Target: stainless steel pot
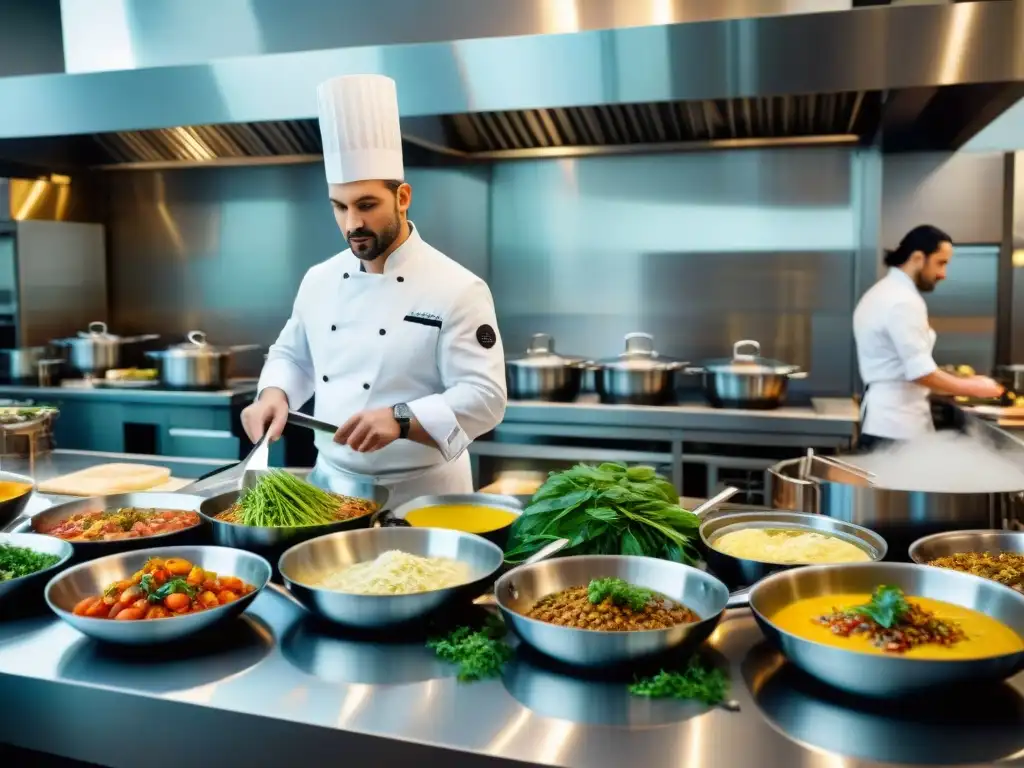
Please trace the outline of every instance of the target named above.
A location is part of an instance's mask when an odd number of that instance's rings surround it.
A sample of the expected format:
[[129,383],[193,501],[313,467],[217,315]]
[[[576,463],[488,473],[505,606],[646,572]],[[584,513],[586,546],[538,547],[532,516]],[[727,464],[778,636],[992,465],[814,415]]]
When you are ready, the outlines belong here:
[[234,353],[259,349],[259,345],[238,345],[220,348],[208,344],[206,335],[203,331],[195,330],[186,334],[187,341],[162,351],[147,352],[147,356],[159,361],[161,380],[166,386],[174,388],[206,388],[213,389],[225,386],[229,377],[231,357]]
[[796,366],[760,357],[760,343],[754,340],[740,340],[733,345],[733,357],[708,361],[700,366],[687,368],[685,373],[702,375],[704,393],[710,404],[717,407],[765,410],[777,408],[786,400],[789,379],[804,378],[808,375]]
[[1002,517],[1002,506],[1011,503],[1011,493],[955,493],[892,489],[879,486],[825,462],[814,462],[808,472],[804,458],[782,461],[769,469],[772,485],[772,506],[781,509],[823,514],[838,520],[865,527],[881,535],[889,545],[889,559],[905,559],[909,544],[923,536],[949,530],[992,528]]
[[505,360],[509,397],[514,400],[565,402],[574,401],[580,393],[583,373],[586,363],[583,358],[559,355],[555,351],[554,339],[547,333],[533,334],[529,347],[524,355]]
[[54,340],[53,344],[67,348],[70,367],[81,374],[88,376],[101,376],[108,370],[117,368],[121,366],[124,345],[160,339],[158,334],[148,334],[131,337],[122,337],[109,333],[107,324],[98,320],[89,324],[88,331],[79,333],[77,337],[73,338]]
[[616,358],[603,360],[594,364],[595,384],[602,404],[662,405],[675,400],[676,373],[687,364],[661,356],[655,350],[653,337],[646,333],[630,333],[625,336],[625,351]]

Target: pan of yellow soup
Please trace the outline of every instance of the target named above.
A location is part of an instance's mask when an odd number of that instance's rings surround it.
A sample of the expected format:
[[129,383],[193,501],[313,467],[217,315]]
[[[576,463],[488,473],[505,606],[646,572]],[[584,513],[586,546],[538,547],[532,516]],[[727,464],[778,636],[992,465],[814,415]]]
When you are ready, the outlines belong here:
[[887,553],[887,544],[881,536],[867,528],[823,515],[773,510],[746,512],[709,513],[702,521],[699,530],[705,558],[710,569],[731,588],[753,584],[771,573],[799,566],[881,561]]
[[901,563],[857,563],[792,569],[770,575],[750,589],[749,605],[764,634],[796,667],[832,686],[854,694],[875,697],[903,696],[959,683],[1004,680],[1024,668],[1024,595],[995,582],[955,571]]
[[424,496],[411,500],[392,511],[386,518],[392,524],[405,524],[414,527],[451,529],[479,535],[504,548],[512,524],[522,512],[522,505],[515,497],[493,494],[473,493]]

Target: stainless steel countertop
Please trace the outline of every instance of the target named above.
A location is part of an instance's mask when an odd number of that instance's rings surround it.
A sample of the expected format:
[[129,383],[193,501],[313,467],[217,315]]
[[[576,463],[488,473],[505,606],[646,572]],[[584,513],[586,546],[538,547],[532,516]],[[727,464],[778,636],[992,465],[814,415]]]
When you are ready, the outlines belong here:
[[31,400],[40,403],[51,403],[56,400],[75,400],[117,402],[132,404],[153,404],[201,406],[206,405],[226,405],[251,399],[256,394],[257,384],[256,379],[242,379],[230,382],[223,390],[174,390],[157,387],[151,388],[96,387],[79,382],[67,383],[63,386],[55,387],[0,385],[0,399]]
[[[500,680],[463,684],[418,641],[405,643],[373,641],[324,629],[274,587],[259,597],[244,618],[217,637],[179,650],[126,651],[100,646],[53,617],[27,609],[0,622],[0,684],[9,703],[0,719],[0,741],[112,766],[207,764],[215,753],[217,765],[290,766],[301,753],[303,765],[318,765],[344,754],[349,764],[383,766],[410,760],[443,760],[446,766],[508,765],[501,759],[559,766],[813,766],[830,765],[854,768],[882,761],[897,764],[985,764],[1024,756],[1024,674],[964,707],[962,699],[935,697],[916,706],[874,704],[848,699],[805,679],[765,645],[749,612],[731,610],[710,641],[709,660],[728,667],[739,712],[671,701],[650,701],[629,696],[623,680],[584,680],[520,650]],[[163,739],[157,754],[146,737],[109,739],[112,722],[175,722],[187,737]]]
[[[533,423],[612,426],[618,427],[757,432],[820,435],[851,436],[859,419],[859,414],[851,399],[848,407],[785,406],[777,409],[764,411],[743,409],[715,408],[703,402],[690,402],[669,406],[604,405],[592,397],[585,397],[573,403],[558,403],[509,401],[502,424]],[[832,405],[834,400],[822,400]]]

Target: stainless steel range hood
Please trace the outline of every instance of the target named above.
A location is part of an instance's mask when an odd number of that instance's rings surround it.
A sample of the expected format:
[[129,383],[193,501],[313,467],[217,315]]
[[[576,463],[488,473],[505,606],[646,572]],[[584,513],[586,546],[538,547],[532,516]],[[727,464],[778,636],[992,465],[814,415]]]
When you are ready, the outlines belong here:
[[1024,93],[1024,58],[1016,53],[1024,33],[1024,2],[992,0],[985,2],[860,8],[848,11],[628,27],[578,32],[282,53],[149,69],[0,79],[0,103],[19,107],[0,111],[0,158],[83,166],[150,167],[177,164],[291,162],[317,159],[320,149],[315,117],[315,84],[345,72],[381,72],[398,80],[404,134],[409,142],[448,157],[486,159],[787,143],[879,141],[889,150],[956,148]]

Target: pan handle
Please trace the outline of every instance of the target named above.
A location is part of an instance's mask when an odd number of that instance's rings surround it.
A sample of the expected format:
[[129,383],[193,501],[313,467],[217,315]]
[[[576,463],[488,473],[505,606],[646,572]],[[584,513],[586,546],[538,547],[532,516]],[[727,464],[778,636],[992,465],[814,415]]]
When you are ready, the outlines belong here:
[[749,599],[751,588],[749,587],[745,587],[730,594],[726,605],[726,609],[749,607]]
[[525,560],[521,565],[530,565],[552,557],[566,547],[569,543],[569,539],[561,538],[553,541],[543,547]]
[[713,509],[727,500],[739,492],[739,488],[729,486],[714,496],[704,502],[691,511],[693,514],[702,519]]

